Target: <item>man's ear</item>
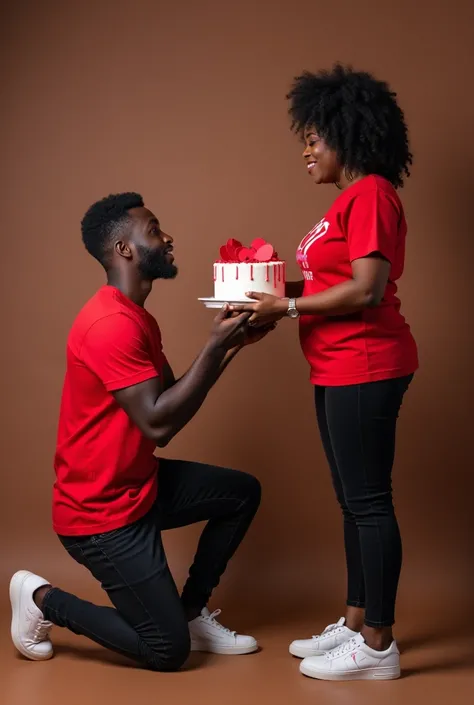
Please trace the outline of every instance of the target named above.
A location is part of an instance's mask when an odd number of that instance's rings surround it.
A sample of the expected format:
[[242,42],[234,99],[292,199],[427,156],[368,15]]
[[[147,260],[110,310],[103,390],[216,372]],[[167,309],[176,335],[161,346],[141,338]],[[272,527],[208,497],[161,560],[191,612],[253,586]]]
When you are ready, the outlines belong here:
[[122,240],[119,240],[115,243],[114,248],[117,254],[127,259],[132,259],[132,251],[128,243],[127,243]]

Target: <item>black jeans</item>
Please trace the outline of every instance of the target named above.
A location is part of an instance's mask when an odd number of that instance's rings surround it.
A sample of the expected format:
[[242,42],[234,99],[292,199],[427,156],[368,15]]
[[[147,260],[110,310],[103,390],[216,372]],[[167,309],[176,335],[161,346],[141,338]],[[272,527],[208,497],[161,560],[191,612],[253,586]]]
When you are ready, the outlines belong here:
[[348,386],[332,387],[315,386],[315,399],[319,428],[325,452],[330,466],[334,488],[343,513],[348,586],[347,591],[347,605],[365,608],[365,625],[373,627],[392,626],[395,618],[395,604],[402,560],[402,547],[400,533],[393,506],[391,478],[395,451],[396,424],[403,397],[412,379],[412,376]]
[[[105,647],[132,658],[149,669],[160,671],[175,671],[185,662],[191,650],[186,608],[202,609],[248,529],[260,503],[261,489],[257,479],[245,473],[186,461],[160,460],[158,499],[151,511],[137,522],[107,533],[84,537],[59,537],[68,552],[76,561],[85,566],[102,585],[114,607],[96,606],[54,586],[46,595],[43,604],[44,617],[57,625],[89,638]],[[160,531],[190,524],[209,519],[202,533],[187,582],[180,597],[168,567]]]

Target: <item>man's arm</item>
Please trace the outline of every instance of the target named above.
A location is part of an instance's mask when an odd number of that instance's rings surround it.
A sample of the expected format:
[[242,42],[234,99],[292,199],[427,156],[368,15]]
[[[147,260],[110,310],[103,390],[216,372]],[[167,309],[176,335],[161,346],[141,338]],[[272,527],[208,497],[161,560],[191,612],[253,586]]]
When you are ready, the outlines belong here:
[[223,309],[215,319],[213,331],[210,339],[187,372],[178,380],[173,383],[174,377],[170,365],[165,366],[163,374],[134,385],[112,391],[117,402],[148,438],[152,438],[159,447],[165,447],[177,433],[192,419],[201,406],[210,390],[231,360],[245,342],[245,329],[249,313],[228,319],[227,309]]
[[[217,379],[218,379],[240,350],[244,347],[258,342],[276,327],[276,322],[272,321],[266,324],[262,325],[257,328],[247,328],[245,331],[245,337],[242,344],[228,350],[220,364]],[[174,385],[177,381],[173,371],[167,359],[162,370],[163,388],[164,392]]]
[[161,375],[163,383],[163,389],[166,390],[170,389],[176,382],[176,379],[172,369],[168,361],[166,360],[163,366],[162,371],[162,375]]
[[[177,381],[173,371],[168,361],[166,359],[162,372],[163,390],[165,391],[171,388]],[[218,377],[219,377],[231,361],[242,348],[242,346],[239,346],[227,351],[219,367],[219,372]]]
[[166,446],[177,433],[190,421],[201,406],[210,390],[218,378],[220,366],[225,357],[226,350],[208,345],[202,351],[188,371],[170,387],[165,389],[165,377],[155,377],[142,383],[114,391],[113,395],[119,404],[147,437],[152,439],[160,447]]

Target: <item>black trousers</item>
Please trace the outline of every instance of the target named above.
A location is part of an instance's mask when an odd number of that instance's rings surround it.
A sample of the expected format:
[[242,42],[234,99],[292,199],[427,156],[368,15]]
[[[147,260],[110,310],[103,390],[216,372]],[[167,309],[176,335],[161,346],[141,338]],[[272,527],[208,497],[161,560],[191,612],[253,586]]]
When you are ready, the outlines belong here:
[[332,387],[315,386],[316,410],[321,437],[330,468],[336,495],[343,512],[345,549],[347,566],[347,605],[365,608],[365,624],[372,627],[392,626],[395,618],[395,604],[402,559],[402,543],[393,504],[391,479],[395,450],[396,424],[403,397],[412,379],[412,376],[348,386]]
[[[84,537],[59,537],[69,554],[79,563],[85,566],[102,585],[114,607],[97,606],[53,586],[44,598],[43,608],[45,618],[57,625],[89,638],[105,647],[132,658],[151,670],[169,671],[178,669],[189,656],[190,639],[185,607],[200,609],[205,606],[227,565],[249,528],[260,503],[261,489],[257,479],[245,473],[192,462],[160,460],[158,500],[151,511],[139,521],[108,533]],[[187,582],[180,597],[168,567],[161,536],[163,530],[184,526],[208,519],[201,536]]]

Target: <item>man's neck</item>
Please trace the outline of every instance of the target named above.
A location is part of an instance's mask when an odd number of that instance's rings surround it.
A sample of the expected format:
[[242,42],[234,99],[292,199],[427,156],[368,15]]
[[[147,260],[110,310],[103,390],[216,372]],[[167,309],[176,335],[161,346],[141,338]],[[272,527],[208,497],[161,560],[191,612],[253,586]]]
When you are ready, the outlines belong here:
[[152,281],[144,281],[129,275],[127,276],[120,272],[116,271],[109,271],[107,275],[107,284],[114,287],[136,304],[143,307],[146,300],[152,288]]

